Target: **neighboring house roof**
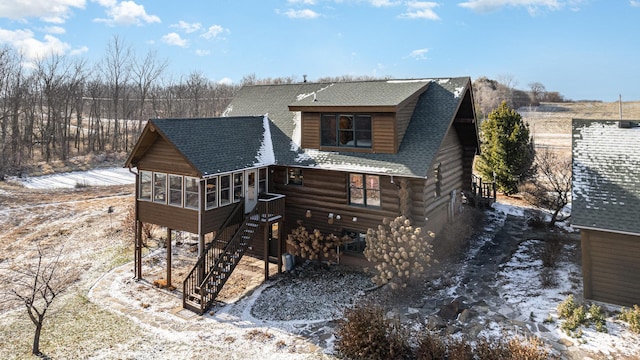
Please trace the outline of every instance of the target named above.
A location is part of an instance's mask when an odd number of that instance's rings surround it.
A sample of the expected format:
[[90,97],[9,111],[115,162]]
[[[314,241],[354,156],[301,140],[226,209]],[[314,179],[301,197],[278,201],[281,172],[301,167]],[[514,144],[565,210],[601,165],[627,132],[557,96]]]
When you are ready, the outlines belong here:
[[640,235],[640,127],[620,128],[617,121],[601,121],[573,119],[573,180],[572,203],[572,225],[577,227]]
[[[225,111],[225,115],[258,115],[267,114],[271,122],[271,133],[276,164],[292,166],[311,167],[334,170],[344,170],[414,177],[425,177],[442,142],[455,117],[457,111],[467,90],[470,90],[470,79],[466,77],[455,78],[364,81],[340,83],[311,83],[246,86],[242,88]],[[367,153],[343,151],[323,151],[312,149],[302,149],[300,145],[301,133],[299,111],[289,111],[289,106],[334,106],[339,107],[396,106],[413,94],[424,91],[420,96],[405,135],[396,154]]]
[[[253,167],[270,165],[274,163],[273,149],[271,143],[269,120],[264,116],[244,116],[236,117],[185,119],[151,119],[147,127],[152,127],[164,138],[170,142],[203,177]],[[126,164],[136,163],[135,157],[142,156],[135,148]]]

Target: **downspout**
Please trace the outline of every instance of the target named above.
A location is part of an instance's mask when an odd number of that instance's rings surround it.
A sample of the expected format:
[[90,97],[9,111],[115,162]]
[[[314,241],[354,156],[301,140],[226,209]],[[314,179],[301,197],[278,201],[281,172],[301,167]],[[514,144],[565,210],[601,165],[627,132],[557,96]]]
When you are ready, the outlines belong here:
[[141,226],[140,222],[138,218],[138,209],[139,187],[139,176],[138,172],[133,171],[130,165],[128,167],[128,171],[135,176],[135,188],[134,193],[135,199],[134,204],[134,217],[135,221],[134,234],[135,241],[134,242],[134,265],[135,279],[139,280],[142,279],[141,257]]

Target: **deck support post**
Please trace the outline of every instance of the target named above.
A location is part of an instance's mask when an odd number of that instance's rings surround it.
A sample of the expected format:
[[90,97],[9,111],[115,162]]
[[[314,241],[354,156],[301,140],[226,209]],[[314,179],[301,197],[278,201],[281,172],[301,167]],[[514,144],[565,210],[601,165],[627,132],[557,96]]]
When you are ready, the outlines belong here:
[[264,249],[263,253],[264,259],[264,264],[265,268],[264,271],[265,281],[268,280],[269,276],[269,243],[270,241],[269,236],[271,224],[272,223],[267,220],[264,224],[264,233],[263,237]]
[[135,272],[136,280],[142,280],[142,222],[136,219],[135,238]]
[[277,259],[278,273],[281,274],[282,272],[283,264],[282,260],[283,252],[282,235],[283,225],[284,225],[283,221],[278,221],[278,235],[277,240],[278,246],[277,244],[278,249],[277,254]]
[[171,276],[172,258],[172,230],[171,228],[167,228],[167,239],[166,244],[167,252],[166,257],[167,261],[166,278],[166,287],[170,289],[172,282]]

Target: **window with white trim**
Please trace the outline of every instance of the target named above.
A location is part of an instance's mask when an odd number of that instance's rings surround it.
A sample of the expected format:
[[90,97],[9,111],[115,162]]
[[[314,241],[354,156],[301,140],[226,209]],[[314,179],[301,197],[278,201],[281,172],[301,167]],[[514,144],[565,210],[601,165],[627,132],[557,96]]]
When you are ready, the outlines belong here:
[[217,176],[206,180],[206,209],[208,210],[214,208],[218,206],[218,185],[217,187],[218,180]]
[[186,208],[195,209],[199,209],[199,179],[191,177],[185,177],[184,180],[185,181],[184,188],[185,197],[184,206]]
[[231,203],[231,175],[223,175],[219,177],[220,184],[220,188],[219,205],[222,206],[226,205]]
[[349,204],[368,207],[380,207],[381,202],[380,197],[380,187],[379,176],[375,175],[357,174],[349,174],[349,186],[350,190],[349,195]]
[[152,201],[152,183],[153,173],[150,171],[139,171],[139,190],[138,199],[143,200]]
[[235,202],[239,202],[243,195],[243,179],[244,175],[241,171],[241,173],[234,173],[233,176],[233,201]]
[[183,205],[183,176],[177,175],[169,174],[169,197],[168,201],[169,205],[179,206],[182,207]]
[[153,201],[157,203],[165,203],[166,205],[167,199],[166,193],[167,191],[167,174],[161,173],[153,173]]

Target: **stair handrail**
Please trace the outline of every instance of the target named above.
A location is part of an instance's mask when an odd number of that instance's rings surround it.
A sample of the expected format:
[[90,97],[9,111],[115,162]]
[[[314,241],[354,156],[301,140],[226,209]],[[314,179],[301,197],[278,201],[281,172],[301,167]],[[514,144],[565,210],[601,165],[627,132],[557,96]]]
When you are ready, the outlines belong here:
[[[194,284],[201,285],[201,282],[193,280],[194,274],[200,267],[204,267],[206,259],[208,253],[215,244],[218,238],[229,225],[232,220],[233,220],[240,210],[244,211],[244,198],[240,198],[240,201],[236,203],[233,210],[229,214],[216,232],[216,235],[212,241],[205,246],[202,252],[191,270],[187,275],[183,281],[183,308],[186,302],[187,289],[190,282]],[[200,290],[201,304],[201,309],[202,307],[202,294]],[[195,290],[195,286],[191,287]]]
[[[246,215],[244,220],[233,236],[226,245],[214,262],[211,267],[216,268],[221,261],[221,255],[229,253],[234,253],[237,248],[244,231],[248,225],[248,220],[252,219],[252,217],[257,215],[257,221],[259,224],[260,220],[259,214],[261,206],[256,205],[252,211],[247,215]],[[202,290],[211,277],[214,273],[213,271],[209,271],[200,283],[201,294],[201,307],[202,311],[209,307],[210,303],[217,295],[217,293],[210,296],[205,295]],[[244,250],[239,258],[234,262],[231,273],[244,253]],[[220,290],[226,281],[226,278],[220,286]],[[205,301],[205,297],[210,297],[212,298]],[[252,237],[255,236],[255,232]]]

